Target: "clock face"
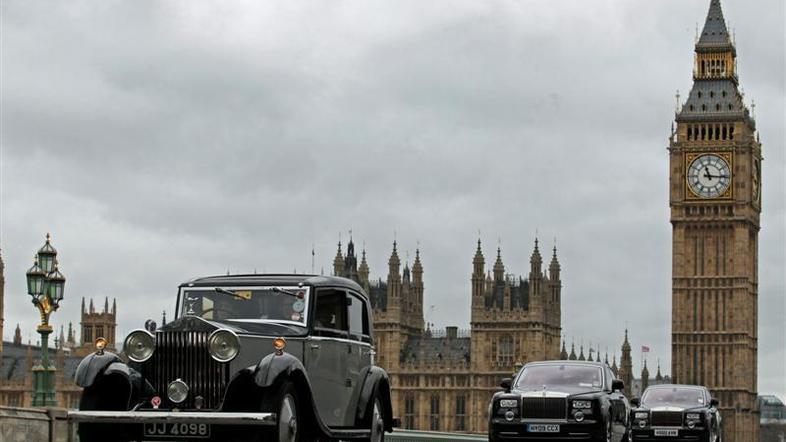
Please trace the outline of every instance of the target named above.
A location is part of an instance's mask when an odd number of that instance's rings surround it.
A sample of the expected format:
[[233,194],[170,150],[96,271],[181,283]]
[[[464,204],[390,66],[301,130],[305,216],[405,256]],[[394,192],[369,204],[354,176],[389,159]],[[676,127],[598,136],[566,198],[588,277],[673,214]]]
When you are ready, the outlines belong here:
[[723,158],[717,155],[711,154],[705,154],[696,158],[689,166],[687,178],[689,187],[696,196],[703,198],[716,198],[724,194],[729,187],[731,180],[731,172],[728,162]]

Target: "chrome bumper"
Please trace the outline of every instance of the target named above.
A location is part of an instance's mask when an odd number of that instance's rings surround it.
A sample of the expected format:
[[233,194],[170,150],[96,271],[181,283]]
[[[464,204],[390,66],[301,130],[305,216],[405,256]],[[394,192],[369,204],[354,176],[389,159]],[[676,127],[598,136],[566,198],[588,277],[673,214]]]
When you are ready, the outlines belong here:
[[68,411],[67,416],[68,423],[79,423],[84,422],[97,423],[136,424],[151,423],[184,423],[207,424],[236,425],[275,425],[277,418],[276,413],[247,413],[225,412],[184,412],[130,411]]

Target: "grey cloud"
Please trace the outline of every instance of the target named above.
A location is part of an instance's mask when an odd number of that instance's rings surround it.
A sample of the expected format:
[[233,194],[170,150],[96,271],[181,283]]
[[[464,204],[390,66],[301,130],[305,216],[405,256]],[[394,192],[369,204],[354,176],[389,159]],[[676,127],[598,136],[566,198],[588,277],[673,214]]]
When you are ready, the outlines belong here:
[[[135,2],[3,3],[1,244],[7,267],[6,323],[33,330],[34,315],[24,293],[22,276],[45,231],[52,230],[69,280],[64,307],[54,321],[77,320],[80,296],[118,297],[121,335],[166,308],[172,314],[176,284],[193,276],[228,271],[311,271],[311,245],[317,250],[316,271],[330,268],[339,232],[354,229],[356,242],[366,241],[373,277],[385,277],[394,230],[403,255],[420,244],[425,270],[428,321],[466,327],[469,320],[469,276],[478,228],[482,233],[487,263],[492,261],[499,236],[507,270],[525,276],[536,230],[547,250],[556,235],[564,280],[564,333],[617,352],[627,323],[635,346],[648,343],[670,372],[670,242],[666,147],[677,88],[685,96],[691,83],[693,24],[704,19],[706,1],[540,1],[347,3]],[[784,393],[783,353],[784,279],[784,46],[781,2],[724,0],[725,13],[737,29],[743,86],[758,101],[758,122],[765,145],[765,203],[761,249],[760,390]]]

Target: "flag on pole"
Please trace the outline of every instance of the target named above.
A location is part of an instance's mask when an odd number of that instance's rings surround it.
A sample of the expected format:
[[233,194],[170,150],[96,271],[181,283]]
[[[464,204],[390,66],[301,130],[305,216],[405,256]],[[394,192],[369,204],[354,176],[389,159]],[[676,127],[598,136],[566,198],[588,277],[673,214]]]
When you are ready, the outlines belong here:
[[650,352],[650,348],[647,346],[642,346],[641,349],[642,353],[646,353]]

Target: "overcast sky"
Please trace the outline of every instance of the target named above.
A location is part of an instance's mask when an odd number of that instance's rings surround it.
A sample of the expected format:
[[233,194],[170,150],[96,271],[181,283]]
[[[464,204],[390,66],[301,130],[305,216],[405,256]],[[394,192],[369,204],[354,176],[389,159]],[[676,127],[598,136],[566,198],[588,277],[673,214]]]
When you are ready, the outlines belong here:
[[[358,246],[366,244],[372,277],[384,277],[395,231],[403,258],[420,244],[425,273],[427,320],[439,326],[469,324],[471,262],[479,230],[489,266],[500,238],[507,272],[526,274],[536,231],[544,249],[550,249],[556,236],[563,273],[563,330],[568,339],[619,352],[625,326],[629,326],[637,372],[640,345],[650,345],[649,370],[654,373],[657,357],[670,372],[671,236],[668,207],[668,139],[678,88],[684,97],[690,89],[695,27],[704,23],[709,0],[366,1],[276,2],[242,1],[2,1],[2,172],[0,244],[6,264],[5,339],[20,322],[25,338],[35,340],[36,314],[24,289],[24,273],[47,231],[51,231],[67,281],[64,306],[52,317],[56,325],[79,320],[80,297],[117,298],[119,313],[118,341],[147,318],[173,311],[177,284],[194,276],[230,272],[311,270],[311,247],[316,251],[316,271],[330,270],[338,239],[352,229]],[[784,192],[784,1],[723,0],[726,18],[736,31],[741,81],[749,104],[753,98],[764,151],[764,195],[760,255],[759,391],[786,395]]]

